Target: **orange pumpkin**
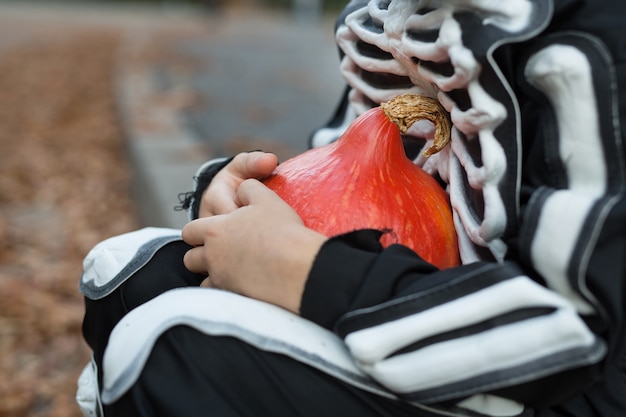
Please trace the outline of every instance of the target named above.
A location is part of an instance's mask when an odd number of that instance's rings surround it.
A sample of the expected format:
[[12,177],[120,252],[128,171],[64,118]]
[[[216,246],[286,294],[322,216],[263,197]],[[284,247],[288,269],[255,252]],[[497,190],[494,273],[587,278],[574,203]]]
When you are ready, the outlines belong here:
[[[272,175],[263,182],[285,200],[300,216],[307,226],[329,237],[359,229],[377,229],[385,232],[380,240],[384,247],[397,243],[404,244],[416,252],[425,260],[442,269],[459,265],[458,245],[448,195],[435,179],[407,158],[402,145],[401,130],[405,130],[416,120],[427,118],[436,122],[436,141],[428,152],[433,153],[445,146],[447,138],[437,138],[447,134],[449,139],[449,122],[446,115],[435,100],[413,95],[405,95],[368,111],[356,119],[336,142],[307,151],[280,164]],[[420,103],[419,109],[427,102],[427,112],[416,110],[415,99]],[[407,101],[414,104],[403,105]]]

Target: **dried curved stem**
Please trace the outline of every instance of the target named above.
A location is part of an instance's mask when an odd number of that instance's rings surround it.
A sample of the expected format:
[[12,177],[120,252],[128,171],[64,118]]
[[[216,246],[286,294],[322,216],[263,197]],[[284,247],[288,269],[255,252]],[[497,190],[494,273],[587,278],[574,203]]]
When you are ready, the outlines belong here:
[[428,157],[442,150],[450,142],[451,128],[451,123],[449,115],[439,102],[433,98],[416,94],[401,94],[379,105],[388,118],[397,125],[401,133],[405,133],[417,120],[427,119],[435,125],[434,144],[424,151],[424,156]]

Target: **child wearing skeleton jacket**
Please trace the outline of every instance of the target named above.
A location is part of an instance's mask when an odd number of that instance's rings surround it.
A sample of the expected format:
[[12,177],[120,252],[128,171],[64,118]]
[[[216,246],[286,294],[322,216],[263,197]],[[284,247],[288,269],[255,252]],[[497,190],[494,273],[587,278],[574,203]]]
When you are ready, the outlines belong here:
[[446,186],[453,210],[463,265],[439,271],[403,245],[381,248],[378,231],[364,230],[327,238],[303,226],[298,216],[272,192],[256,180],[270,173],[277,164],[275,156],[257,151],[206,163],[198,172],[195,189],[185,201],[193,220],[181,231],[150,228],[109,239],[96,246],[87,257],[80,288],[87,298],[83,332],[94,358],[81,375],[78,400],[87,415],[186,416],[321,416],[530,416],[623,417],[626,413],[626,261],[626,153],[623,145],[626,108],[626,3],[615,0],[375,0],[350,2],[337,20],[336,36],[347,89],[333,119],[310,138],[314,148],[335,140],[358,114],[401,93],[412,92],[436,98],[450,114],[453,125],[450,146],[426,159],[419,153],[432,136],[428,128],[409,130],[404,138],[408,156]]

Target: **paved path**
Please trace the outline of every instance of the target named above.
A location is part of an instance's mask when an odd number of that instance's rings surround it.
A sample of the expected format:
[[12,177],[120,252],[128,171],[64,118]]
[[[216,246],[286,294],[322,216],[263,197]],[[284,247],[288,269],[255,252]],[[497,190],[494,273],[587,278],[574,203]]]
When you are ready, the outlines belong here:
[[181,227],[186,221],[186,213],[173,211],[179,193],[191,189],[191,179],[197,167],[206,159],[252,149],[262,149],[277,153],[282,160],[306,149],[308,134],[330,117],[343,88],[338,69],[338,56],[333,42],[333,18],[307,19],[293,15],[236,9],[213,16],[189,9],[110,6],[89,7],[66,4],[58,6],[48,2],[33,6],[23,3],[0,3],[0,52],[38,34],[37,28],[52,25],[118,29],[122,40],[114,79],[122,123],[128,136],[130,156],[135,168],[135,187],[143,223],[150,226]]
[[306,21],[286,15],[250,13],[240,13],[211,21],[212,29],[208,37],[187,40],[178,44],[179,51],[195,58],[199,63],[198,71],[190,80],[192,90],[203,93],[204,105],[185,110],[185,116],[200,137],[211,142],[218,154],[229,155],[250,143],[257,144],[264,149],[290,154],[305,150],[309,133],[328,120],[341,94],[343,83],[338,71],[339,60],[333,37],[333,22],[329,20]]
[[260,149],[275,152],[282,161],[305,150],[310,132],[325,123],[331,115],[344,87],[338,71],[338,58],[333,38],[333,19],[321,19],[308,21],[285,14],[245,10],[231,10],[222,14],[206,16],[198,28],[197,16],[188,22],[195,29],[183,36],[161,37],[173,58],[152,66],[132,66],[133,49],[147,39],[140,34],[129,37],[118,75],[120,90],[120,104],[134,145],[131,149],[136,168],[138,196],[145,224],[180,228],[186,220],[185,213],[171,211],[176,194],[190,189],[190,179],[202,160],[212,157],[229,156],[241,151]]

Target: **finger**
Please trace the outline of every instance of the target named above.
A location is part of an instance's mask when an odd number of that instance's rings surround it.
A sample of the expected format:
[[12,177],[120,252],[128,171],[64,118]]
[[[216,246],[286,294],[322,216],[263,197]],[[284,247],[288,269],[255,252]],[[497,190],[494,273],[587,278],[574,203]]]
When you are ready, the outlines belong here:
[[206,203],[201,208],[200,217],[204,217],[229,213],[237,209],[238,205],[234,202],[235,196],[235,191],[230,185],[217,182],[210,188],[211,194],[206,196]]
[[272,153],[262,152],[258,153],[253,151],[253,156],[250,162],[251,166],[251,171],[256,173],[253,178],[261,179],[268,176],[275,170],[278,165],[278,157]]
[[190,271],[194,273],[207,273],[208,275],[206,260],[203,253],[204,248],[200,246],[191,249],[186,252],[183,258],[183,263],[186,268]]
[[265,201],[277,195],[260,181],[254,179],[250,179],[243,182],[238,188],[236,196],[236,202],[241,206],[245,206]]
[[227,165],[224,172],[218,174],[209,189],[207,190],[210,194],[205,195],[204,203],[201,207],[200,213],[200,217],[230,213],[239,207],[235,200],[236,191],[241,182],[249,178],[262,178],[267,176],[273,172],[277,165],[278,161],[276,155],[257,151],[258,152],[242,153],[237,155],[230,164]]
[[243,180],[250,178],[255,178],[259,179],[268,176],[276,167],[278,163],[278,160],[276,155],[269,153],[254,151],[256,152],[242,153],[236,156],[227,168],[231,174]]
[[207,233],[207,228],[209,228],[214,217],[204,217],[192,221],[188,223],[183,227],[182,231],[182,235],[183,241],[192,246],[200,246],[204,244],[205,236]]
[[208,276],[201,282],[200,287],[207,288],[216,288],[213,284],[210,277]]

